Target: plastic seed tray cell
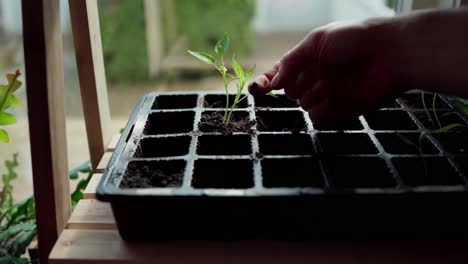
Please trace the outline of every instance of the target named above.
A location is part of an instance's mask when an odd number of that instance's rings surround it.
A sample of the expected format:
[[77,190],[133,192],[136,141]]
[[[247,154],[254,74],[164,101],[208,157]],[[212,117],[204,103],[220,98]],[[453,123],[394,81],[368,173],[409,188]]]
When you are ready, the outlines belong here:
[[[419,216],[424,223],[454,219],[466,220],[454,211],[448,211],[442,201],[459,201],[467,197],[467,162],[468,158],[467,129],[459,128],[444,134],[430,135],[420,141],[420,134],[438,125],[436,118],[428,116],[420,101],[421,94],[408,94],[391,103],[385,108],[367,114],[336,127],[316,127],[298,105],[281,94],[276,98],[247,96],[234,111],[231,125],[223,126],[226,97],[223,93],[201,93],[151,93],[143,96],[132,115],[118,144],[98,188],[98,199],[111,202],[120,232],[125,239],[145,239],[205,237],[291,237],[308,235],[354,233],[363,234],[425,231],[427,227],[415,221]],[[457,123],[467,124],[466,116],[456,111],[445,97],[437,96],[435,112],[441,124]],[[439,231],[452,234],[459,231],[454,224],[445,226],[438,224]],[[404,224],[399,222],[401,214],[412,220]],[[230,95],[229,102],[234,101],[234,95]],[[417,213],[412,210],[416,206],[420,209]]]

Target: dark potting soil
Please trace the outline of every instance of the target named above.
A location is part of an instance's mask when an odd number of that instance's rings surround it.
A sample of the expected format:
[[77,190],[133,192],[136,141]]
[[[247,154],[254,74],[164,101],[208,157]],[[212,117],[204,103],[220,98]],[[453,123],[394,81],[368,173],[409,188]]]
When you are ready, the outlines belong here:
[[256,121],[250,120],[248,114],[245,112],[233,112],[233,114],[230,122],[227,126],[223,124],[224,111],[214,111],[212,112],[205,112],[202,114],[199,126],[200,131],[207,132],[219,132],[225,134],[230,134],[234,132],[242,132],[253,133],[252,126],[256,125]]
[[182,169],[178,171],[166,171],[162,169],[155,169],[151,166],[145,165],[140,166],[135,164],[129,164],[124,176],[120,184],[120,188],[143,188],[166,187],[176,187],[181,186],[184,170]]

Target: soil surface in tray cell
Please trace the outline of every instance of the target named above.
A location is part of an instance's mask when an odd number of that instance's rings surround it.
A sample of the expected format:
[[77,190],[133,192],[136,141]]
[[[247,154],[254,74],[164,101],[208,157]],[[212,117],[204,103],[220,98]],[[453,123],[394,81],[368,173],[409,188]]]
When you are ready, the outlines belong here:
[[455,170],[451,165],[446,158],[440,157],[414,157],[410,158],[393,158],[392,161],[405,184],[411,187],[436,185],[443,186],[448,185],[450,186],[463,184],[462,179],[457,174]]
[[198,95],[160,95],[158,96],[157,96],[154,103],[152,107],[152,109],[183,109],[192,108],[196,107]]
[[198,138],[197,154],[202,155],[250,155],[252,152],[251,137],[248,135],[205,135]]
[[363,188],[391,188],[396,187],[396,183],[385,162],[383,159],[376,157],[331,157],[324,160],[324,164],[332,181],[331,184],[334,188],[344,189]]
[[268,132],[266,131],[277,132],[292,132],[294,133],[302,131],[307,131],[303,113],[299,111],[276,111],[272,110],[270,111],[257,111],[257,126],[258,130]]
[[304,187],[317,187],[322,188],[324,184],[322,173],[321,173],[318,161],[314,158],[284,158],[280,159],[265,159],[261,161],[263,181],[263,185],[268,188]]
[[359,119],[360,118],[355,118],[353,119],[344,121],[334,125],[320,126],[316,124],[314,124],[314,128],[317,130],[326,131],[334,131],[353,130],[363,130],[364,128]]
[[[406,94],[399,98],[399,101],[404,104],[408,107],[415,109],[424,109],[424,106],[421,94]],[[431,108],[432,110],[433,104],[433,94],[425,94],[424,96],[424,100],[427,108]],[[438,96],[437,96],[436,101],[436,103],[435,107],[441,109],[447,109],[450,107]]]
[[375,135],[387,153],[394,154],[432,154],[439,153],[438,149],[434,146],[432,142],[428,139],[422,141],[422,145],[420,145],[419,136],[420,138],[420,133],[376,133]]
[[299,107],[299,104],[295,101],[289,99],[284,95],[276,95],[275,97],[266,95],[258,95],[260,96],[255,96],[255,107],[268,108],[295,108]]
[[179,160],[173,160],[169,161],[133,161],[129,163],[120,184],[120,188],[143,188],[166,187],[179,187],[181,186],[185,168],[185,161]]
[[135,153],[134,157],[140,157],[145,158],[158,157],[181,156],[188,154],[191,138],[188,136],[183,136],[181,137],[172,137],[150,138],[144,138],[139,141],[138,149]]
[[227,125],[223,124],[224,111],[206,111],[202,113],[201,119],[199,125],[199,130],[203,132],[219,132],[225,134],[230,134],[234,132],[240,132],[253,133],[252,128],[256,122],[250,119],[247,112],[239,111],[234,111],[232,115],[230,123]]
[[196,114],[192,111],[183,111],[181,112],[167,112],[153,113],[149,114],[144,133],[147,135],[167,134],[184,133],[190,133],[193,129],[194,115]]
[[456,133],[449,132],[445,133],[437,134],[433,135],[440,143],[446,151],[450,152],[454,154],[468,154],[468,137],[467,133]]
[[416,124],[411,118],[407,112],[400,110],[385,110],[381,111],[377,111],[369,113],[364,116],[370,128],[374,130],[418,130],[418,126]]
[[207,159],[197,159],[194,164],[194,172],[192,182],[192,186],[195,188],[205,188],[228,189],[244,189],[252,187],[254,186],[253,177],[253,162],[250,160],[229,160],[213,159],[215,160]]
[[[226,107],[226,95],[206,95],[204,99],[203,106],[206,108],[221,108],[225,109]],[[248,104],[247,98],[241,101],[237,104],[236,108],[245,108],[249,105]],[[229,95],[229,107],[231,107],[235,99],[235,95]],[[241,99],[246,95],[241,95],[240,99]]]
[[310,135],[302,134],[282,134],[274,135],[266,134],[262,134],[258,136],[260,148],[260,152],[265,155],[310,155],[315,153],[313,143]]
[[323,152],[329,154],[377,154],[378,150],[375,146],[370,137],[365,133],[318,133],[317,137]]

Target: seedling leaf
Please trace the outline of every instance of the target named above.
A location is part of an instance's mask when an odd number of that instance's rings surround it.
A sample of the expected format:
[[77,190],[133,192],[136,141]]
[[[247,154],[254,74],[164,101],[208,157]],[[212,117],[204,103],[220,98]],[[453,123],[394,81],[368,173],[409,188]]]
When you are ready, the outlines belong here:
[[458,123],[454,124],[450,124],[435,130],[430,131],[426,131],[422,132],[419,138],[419,141],[421,145],[422,141],[430,135],[439,134],[448,132],[453,129],[460,127],[462,127],[466,128],[467,126],[463,124],[459,124]]
[[228,34],[229,33],[224,33],[223,38],[219,41],[217,43],[215,47],[215,51],[220,57],[224,57],[224,56],[229,48],[230,44],[230,38]]
[[270,96],[275,98],[279,98],[279,96],[270,91],[271,92],[266,93],[267,96]]
[[253,74],[256,68],[256,65],[253,65],[245,75],[245,80],[248,80]]
[[244,79],[244,71],[239,63],[236,61],[235,56],[233,56],[232,60],[232,64],[235,74],[236,72],[237,77],[241,78],[239,79]]
[[207,53],[201,52],[197,52],[189,50],[187,51],[193,56],[197,58],[205,63],[209,64],[210,65],[215,65],[215,60],[212,55],[211,55]]

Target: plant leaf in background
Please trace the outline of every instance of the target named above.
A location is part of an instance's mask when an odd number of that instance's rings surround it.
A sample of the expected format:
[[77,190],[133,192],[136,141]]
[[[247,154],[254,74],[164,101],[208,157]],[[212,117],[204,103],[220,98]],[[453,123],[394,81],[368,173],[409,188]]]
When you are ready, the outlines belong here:
[[69,179],[75,180],[79,178],[79,173],[87,173],[87,177],[85,179],[81,179],[78,183],[71,195],[71,198],[72,206],[75,207],[79,201],[83,198],[83,191],[87,186],[93,174],[92,173],[91,163],[89,160],[85,162],[70,170],[69,175]]
[[4,112],[0,112],[0,125],[8,125],[16,123],[16,117],[11,114]]
[[230,44],[230,38],[228,32],[224,33],[223,38],[219,41],[217,43],[215,47],[215,52],[222,58],[223,58],[229,48]]
[[70,169],[69,175],[69,179],[73,179],[73,180],[78,178],[80,172],[81,173],[90,173],[91,171],[90,161],[89,160],[79,165],[71,170]]
[[[12,94],[21,87],[22,83],[18,79],[21,74],[18,69],[14,74],[6,74],[7,84],[5,85],[0,85],[0,125],[10,125],[16,123],[16,118],[11,114],[4,111],[12,106],[21,104],[21,100]],[[9,142],[9,138],[8,134],[4,129],[0,129],[0,141]]]
[[9,142],[9,138],[8,134],[4,129],[0,129],[0,141],[7,142]]
[[191,50],[187,51],[193,56],[197,58],[205,63],[209,64],[210,65],[215,65],[215,60],[212,55],[211,55],[207,53],[201,52],[189,51]]

